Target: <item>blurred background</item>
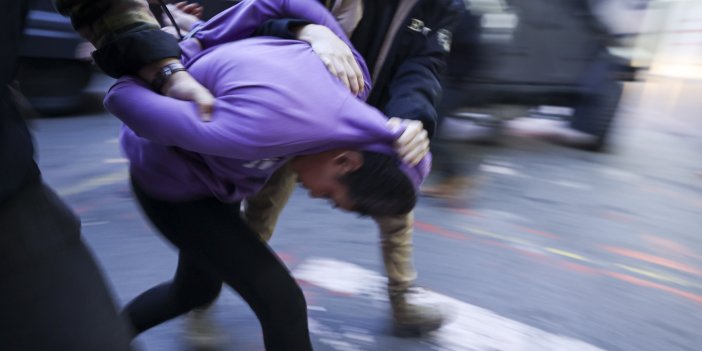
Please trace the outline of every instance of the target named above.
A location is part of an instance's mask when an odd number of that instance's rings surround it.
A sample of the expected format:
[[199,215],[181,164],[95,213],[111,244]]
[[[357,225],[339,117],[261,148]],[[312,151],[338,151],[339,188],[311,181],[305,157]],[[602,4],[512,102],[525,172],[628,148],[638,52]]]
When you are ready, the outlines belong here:
[[[301,281],[308,299],[314,344],[318,350],[665,350],[696,351],[702,348],[702,116],[702,0],[465,0],[468,11],[455,35],[445,77],[434,171],[416,212],[415,259],[420,284],[432,291],[431,296],[453,316],[449,324],[421,340],[392,337],[375,226],[370,221],[329,209],[326,203],[309,199],[298,190],[283,215],[272,245]],[[27,100],[25,110],[31,113],[41,168],[46,179],[82,218],[85,237],[105,270],[116,297],[122,303],[156,283],[171,277],[176,257],[173,250],[145,223],[129,192],[126,160],[121,156],[116,138],[120,123],[102,109],[101,99],[113,80],[100,73],[90,61],[90,48],[72,29],[68,20],[53,12],[50,0],[42,0],[30,11],[18,83]],[[254,316],[236,295],[227,292],[214,308],[218,326],[231,331],[225,350],[262,350],[260,332]],[[182,320],[175,320],[141,335],[137,342],[147,350],[192,350],[182,337]],[[202,2],[209,17],[235,2],[210,0]]]

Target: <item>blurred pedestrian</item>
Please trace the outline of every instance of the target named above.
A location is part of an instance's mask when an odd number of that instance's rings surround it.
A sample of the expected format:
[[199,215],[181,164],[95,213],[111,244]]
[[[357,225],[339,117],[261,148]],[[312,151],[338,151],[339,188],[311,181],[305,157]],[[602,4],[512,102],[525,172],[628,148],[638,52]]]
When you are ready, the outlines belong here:
[[[434,157],[434,178],[439,180],[423,189],[422,194],[456,202],[464,200],[466,191],[475,187],[482,180],[478,175],[482,156],[460,154],[461,146],[451,144],[446,134],[457,135],[447,128],[452,122],[449,117],[474,120],[481,119],[472,126],[476,132],[471,140],[494,142],[505,129],[519,135],[538,138],[574,148],[595,151],[602,150],[606,145],[622,92],[622,85],[616,77],[621,68],[614,57],[608,53],[606,46],[611,39],[606,27],[601,24],[591,10],[589,1],[567,0],[552,2],[517,2],[507,7],[521,19],[515,22],[518,41],[498,44],[491,42],[489,29],[482,25],[483,16],[467,11],[459,24],[444,80],[444,96],[439,111],[439,118],[446,122],[440,132],[446,133],[434,139],[432,146]],[[529,118],[523,118],[505,123],[502,116],[496,117],[467,112],[481,110],[499,111],[495,105],[523,105],[531,101],[535,104],[550,101],[563,102],[566,95],[575,112],[569,122]],[[540,24],[543,9],[553,10],[551,21],[569,24],[561,29],[547,29]],[[560,32],[572,51],[566,52],[567,45],[542,39],[533,33],[543,33]],[[533,75],[535,63],[553,62],[552,72],[543,72],[542,77]],[[519,52],[536,58],[525,61],[521,55],[512,61],[501,61],[503,52]],[[573,87],[566,91],[562,79],[573,73]],[[576,74],[572,57],[581,57],[584,63]],[[540,25],[538,31],[529,29]]]
[[[346,35],[333,35],[328,29],[303,19],[292,18],[272,20],[260,27],[257,34],[307,41],[330,71],[356,95],[368,95],[367,102],[388,116],[401,118],[391,120],[390,124],[399,124],[400,119],[412,120],[404,123],[406,132],[396,145],[407,162],[414,162],[427,146],[422,140],[434,134],[437,114],[436,109],[442,91],[439,78],[451,45],[452,32],[464,8],[462,1],[450,0],[404,0],[382,1],[339,0],[322,2],[333,12]],[[411,297],[422,292],[414,286],[417,275],[412,263],[412,239],[413,213],[394,216],[372,216],[379,226],[383,257],[388,278],[388,292],[392,308],[395,331],[399,335],[415,335],[437,329],[443,324],[444,316],[435,306],[418,302]],[[280,213],[294,191],[295,175],[287,168],[281,168],[259,193],[245,201],[244,219],[266,242],[271,238]],[[363,81],[349,47],[343,42],[347,34],[350,41],[366,61],[374,83],[371,92],[362,91]],[[193,330],[206,331],[194,322]],[[194,335],[202,339],[210,340],[218,338]],[[204,320],[202,313],[198,312],[195,319]]]
[[123,351],[130,349],[128,326],[118,315],[101,273],[80,237],[80,221],[42,180],[39,169],[33,158],[34,151],[30,134],[26,124],[19,112],[9,86],[15,74],[25,19],[30,1],[12,1],[5,4],[0,15],[0,39],[3,49],[0,59],[0,164],[0,268],[0,310],[2,314],[0,321],[0,349],[7,351],[75,350],[80,351],[107,350]]
[[[0,168],[0,256],[4,267],[0,272],[0,282],[4,288],[0,296],[0,310],[4,311],[0,329],[0,350],[130,350],[127,324],[118,316],[100,272],[80,237],[80,223],[74,214],[43,182],[33,156],[34,152],[30,134],[14,103],[8,86],[15,73],[23,25],[30,1],[13,1],[5,5],[0,18],[3,53],[0,57],[0,161],[4,166]],[[159,30],[144,1],[130,0],[97,1],[55,0],[56,7],[64,14],[71,15],[73,25],[99,49],[94,56],[100,68],[114,76],[138,73],[148,81],[154,81],[163,66],[176,62],[180,52],[174,39]],[[168,79],[157,79],[164,84],[158,89],[169,95],[198,102],[204,114],[209,113],[213,100],[210,93],[183,71]]]
[[[422,194],[456,203],[465,200],[466,191],[475,187],[478,182],[477,174],[481,160],[480,155],[467,155],[458,151],[456,147],[447,136],[448,128],[447,118],[453,115],[459,109],[466,106],[471,99],[466,92],[463,85],[464,77],[468,77],[482,68],[483,63],[479,44],[481,27],[481,17],[474,14],[466,9],[461,16],[453,37],[451,52],[447,60],[447,68],[442,77],[443,96],[439,105],[437,114],[438,122],[437,134],[432,141],[431,147],[433,156],[433,178],[437,180],[431,185],[423,187]],[[467,162],[468,167],[461,166]]]
[[[287,165],[314,197],[326,198],[342,209],[375,216],[405,214],[413,210],[419,185],[430,169],[425,151],[414,166],[401,162],[392,145],[403,131],[387,123],[385,116],[355,97],[320,65],[317,57],[306,44],[269,37],[248,38],[263,20],[292,15],[329,28],[335,35],[345,37],[341,29],[326,9],[314,0],[300,0],[292,3],[281,0],[245,0],[204,24],[187,40],[182,43],[183,59],[194,76],[218,95],[212,123],[198,123],[196,111],[188,103],[153,93],[137,79],[123,77],[112,87],[106,98],[107,109],[125,122],[120,142],[129,160],[133,187],[144,212],[155,225],[179,250],[179,263],[174,280],[150,289],[129,303],[125,310],[136,331],[140,332],[212,301],[218,295],[223,281],[235,289],[247,302],[260,319],[267,350],[310,350],[305,301],[300,288],[271,250],[231,208],[239,208],[239,201],[256,193],[276,170]],[[359,54],[353,54],[361,63],[361,72],[369,82],[369,73]],[[284,57],[296,72],[279,64],[279,57]]]

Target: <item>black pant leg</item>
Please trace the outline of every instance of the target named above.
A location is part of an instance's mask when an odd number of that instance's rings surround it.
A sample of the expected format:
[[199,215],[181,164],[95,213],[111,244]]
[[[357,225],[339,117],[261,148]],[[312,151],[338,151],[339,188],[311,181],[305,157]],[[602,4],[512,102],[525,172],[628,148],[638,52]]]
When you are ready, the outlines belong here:
[[[311,350],[307,323],[306,304],[301,290],[284,265],[275,255],[265,242],[249,228],[230,204],[224,204],[213,198],[181,202],[169,202],[156,200],[144,193],[136,183],[134,189],[145,213],[159,230],[184,253],[192,257],[195,262],[209,272],[225,282],[237,291],[251,307],[261,322],[266,350]],[[192,289],[198,288],[196,284],[183,284]],[[177,273],[175,281],[179,278]]]
[[123,313],[131,323],[135,333],[138,334],[166,321],[188,312],[195,308],[203,307],[213,302],[221,292],[222,281],[208,270],[202,268],[194,257],[182,250],[179,255],[178,266],[173,280],[158,285],[141,294],[126,305]]
[[[465,102],[468,98],[466,93],[462,88],[459,82],[446,79],[442,82],[443,86],[443,93],[441,101],[437,110],[438,121],[437,122],[437,133],[431,140],[430,148],[433,156],[432,164],[433,164],[432,170],[441,174],[443,179],[446,179],[462,175],[460,154],[456,143],[442,138],[442,136],[438,134],[442,129],[445,119],[462,107],[466,106]],[[472,157],[470,154],[463,157]]]
[[623,90],[622,83],[614,79],[615,67],[608,54],[602,53],[591,61],[584,74],[581,80],[582,94],[577,104],[570,124],[573,129],[604,139],[605,138],[616,115],[618,105],[622,95]]

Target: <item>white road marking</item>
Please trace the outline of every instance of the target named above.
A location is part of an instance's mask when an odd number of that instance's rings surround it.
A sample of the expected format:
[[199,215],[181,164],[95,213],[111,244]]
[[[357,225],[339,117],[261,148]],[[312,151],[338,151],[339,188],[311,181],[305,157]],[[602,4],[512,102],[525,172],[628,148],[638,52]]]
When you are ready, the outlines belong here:
[[82,224],[83,227],[100,225],[107,224],[110,222],[108,221],[86,221],[82,222]]
[[341,351],[362,351],[364,350],[348,342],[335,339],[323,338],[319,338],[319,342],[327,345],[330,346],[336,350]]
[[481,209],[480,212],[481,216],[490,217],[493,219],[508,222],[533,223],[533,220],[524,216],[519,215],[515,213],[504,211],[497,210],[493,209]]
[[343,336],[349,339],[354,340],[362,341],[368,343],[375,343],[375,339],[372,335],[365,333],[349,332],[345,332],[344,331]]
[[554,181],[548,181],[551,183],[559,186],[580,190],[589,190],[592,188],[590,185],[578,182],[569,181],[565,180],[556,180]]
[[326,312],[328,310],[325,307],[321,306],[316,306],[308,305],[307,309],[309,310],[316,311]]
[[125,158],[108,158],[103,160],[103,163],[108,164],[128,164],[129,162],[129,160]]
[[641,176],[631,172],[618,169],[609,167],[601,167],[599,170],[600,173],[609,178],[622,181],[631,181],[640,180]]
[[310,318],[308,322],[310,333],[318,336],[318,341],[333,348],[334,350],[341,351],[365,351],[365,350],[356,345],[352,337],[352,339],[348,341],[344,340],[345,335],[335,331],[325,325],[314,319]]
[[480,170],[484,172],[504,175],[515,176],[523,176],[523,174],[522,174],[513,168],[509,167],[495,165],[485,164],[481,164],[480,166]]
[[[451,351],[480,351],[489,350],[512,351],[602,351],[604,350],[573,338],[552,334],[525,324],[498,315],[488,310],[428,290],[422,300],[434,304],[451,313],[451,320],[439,330],[428,335],[425,340],[434,350]],[[353,264],[325,258],[313,258],[302,263],[293,272],[294,276],[311,284],[339,293],[366,296],[375,300],[386,300],[384,288],[387,280],[377,273]],[[338,350],[361,350],[353,345],[354,338],[339,340],[345,335],[332,332],[318,321],[311,320],[311,333],[323,336],[319,341]]]
[[64,188],[58,187],[57,193],[61,196],[67,196],[74,195],[89,191],[99,187],[120,183],[125,183],[129,178],[128,169],[122,169],[121,170],[87,179],[69,187]]

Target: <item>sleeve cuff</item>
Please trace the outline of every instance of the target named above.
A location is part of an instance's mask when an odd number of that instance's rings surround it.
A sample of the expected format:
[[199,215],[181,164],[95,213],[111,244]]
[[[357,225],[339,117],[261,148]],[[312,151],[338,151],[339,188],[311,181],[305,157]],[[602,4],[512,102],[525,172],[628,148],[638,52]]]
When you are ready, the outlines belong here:
[[153,62],[167,58],[179,58],[181,52],[176,39],[169,34],[159,30],[155,30],[151,29],[124,33],[116,37],[111,41],[93,53],[93,57],[97,65],[108,75],[116,78],[126,75],[136,75],[141,68]]
[[419,120],[423,123],[424,127],[427,131],[430,138],[433,137],[436,129],[437,120],[437,113],[434,108],[415,103],[413,101],[406,99],[400,99],[400,101],[395,100],[388,103],[382,111],[389,117],[397,117],[405,119]]

